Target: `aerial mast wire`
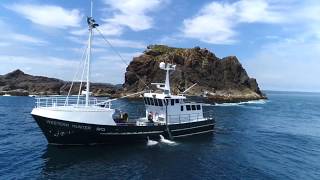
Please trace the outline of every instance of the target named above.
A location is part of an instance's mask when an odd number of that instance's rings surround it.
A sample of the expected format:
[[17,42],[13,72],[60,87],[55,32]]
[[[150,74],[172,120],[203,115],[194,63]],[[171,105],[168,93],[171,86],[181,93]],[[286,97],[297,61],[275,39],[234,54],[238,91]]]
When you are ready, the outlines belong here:
[[[70,97],[71,91],[72,89],[77,77],[79,72],[80,72],[80,68],[83,66],[85,66],[84,63],[85,65],[85,61],[83,61],[85,57],[88,46],[86,45],[83,53],[81,57],[81,62],[80,60],[79,66],[76,71],[76,73],[75,73],[71,84],[68,92],[67,97],[65,101],[65,105],[68,105],[69,95]],[[80,84],[79,90],[81,90],[81,86]],[[78,97],[79,99],[79,96],[80,92],[79,92]],[[82,77],[81,79],[81,84],[82,82]],[[83,72],[82,75],[83,77]]]
[[[129,65],[124,59],[121,55],[114,47],[105,37],[99,29],[100,28],[96,28],[96,29],[101,36],[104,41],[108,44],[115,53],[121,60],[125,65],[129,66]],[[137,73],[133,72],[136,76],[147,88],[148,89],[150,89],[148,85],[146,83]]]

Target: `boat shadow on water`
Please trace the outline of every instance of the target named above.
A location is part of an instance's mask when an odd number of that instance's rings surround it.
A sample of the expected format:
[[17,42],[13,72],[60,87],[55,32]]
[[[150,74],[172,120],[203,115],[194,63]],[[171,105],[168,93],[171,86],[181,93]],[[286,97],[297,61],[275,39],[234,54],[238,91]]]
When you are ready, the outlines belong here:
[[83,146],[56,146],[48,145],[47,148],[42,156],[44,163],[41,174],[42,178],[46,179],[51,177],[52,178],[59,177],[60,172],[64,172],[69,171],[74,167],[84,167],[86,163],[104,162],[106,165],[117,161],[121,161],[125,159],[141,150],[143,145],[141,144],[126,145],[118,145],[114,146],[108,145]]
[[116,169],[128,163],[133,163],[130,161],[136,161],[137,165],[142,165],[148,163],[147,157],[152,157],[158,154],[172,154],[180,153],[185,148],[189,146],[198,146],[210,144],[214,141],[214,135],[204,134],[202,135],[194,136],[173,141],[170,142],[158,140],[156,144],[149,146],[147,142],[141,143],[110,145],[99,145],[91,146],[87,145],[83,146],[58,146],[48,145],[43,154],[42,157],[44,164],[41,174],[41,178],[47,179],[48,178],[53,178],[60,177],[61,174],[72,174],[72,171],[79,168],[85,170],[87,164],[97,164],[104,164],[107,168],[109,172],[112,168]]

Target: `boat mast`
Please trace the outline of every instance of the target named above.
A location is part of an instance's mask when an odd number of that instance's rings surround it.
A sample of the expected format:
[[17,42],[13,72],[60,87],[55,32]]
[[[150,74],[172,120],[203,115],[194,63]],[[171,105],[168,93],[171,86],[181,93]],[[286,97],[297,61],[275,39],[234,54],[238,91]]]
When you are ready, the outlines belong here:
[[87,69],[86,86],[86,98],[85,105],[88,106],[89,106],[90,102],[89,103],[90,89],[90,70],[91,52],[91,47],[92,41],[93,29],[99,25],[95,23],[95,21],[92,16],[93,16],[93,1],[91,0],[91,10],[90,17],[87,17],[87,21],[89,29],[88,49],[87,60]]
[[170,95],[171,95],[170,85],[169,74],[170,69],[168,68],[166,69],[166,73],[165,88],[165,94]]
[[166,64],[160,63],[160,68],[164,70],[166,70],[166,77],[163,90],[164,90],[164,94],[169,95],[171,95],[170,80],[170,70],[173,71],[174,71],[176,66],[169,63],[164,63]]
[[87,59],[88,57],[87,62],[87,70],[86,85],[86,106],[90,105],[89,104],[90,87],[90,68],[91,52],[91,43],[92,33],[92,29],[89,29],[89,41],[88,39],[89,43],[88,41],[89,46],[88,44],[89,49]]

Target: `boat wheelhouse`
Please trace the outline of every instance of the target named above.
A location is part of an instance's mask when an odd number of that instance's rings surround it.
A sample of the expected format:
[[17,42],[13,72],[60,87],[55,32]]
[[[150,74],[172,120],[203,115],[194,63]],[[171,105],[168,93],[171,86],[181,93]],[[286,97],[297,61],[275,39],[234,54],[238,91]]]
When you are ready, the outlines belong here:
[[175,65],[167,63],[162,62],[158,65],[161,69],[166,70],[166,79],[165,83],[151,83],[157,86],[157,88],[163,90],[163,93],[154,93],[150,92],[148,93],[144,93],[144,101],[146,108],[146,118],[152,120],[153,122],[157,122],[161,124],[165,123],[166,124],[176,124],[197,121],[201,121],[206,119],[203,116],[202,103],[186,102],[186,97],[183,95],[172,95],[171,93],[169,73],[175,70]]
[[[155,122],[157,122],[161,124],[166,123],[165,119],[168,118],[168,124],[172,124],[188,122],[195,121],[204,120],[202,108],[202,104],[191,102],[185,102],[186,97],[182,96],[173,96],[165,98],[165,96],[153,93],[145,93],[144,96],[144,101],[146,108],[146,118],[151,119]],[[167,113],[165,107],[167,103]],[[168,114],[166,117],[166,113]]]

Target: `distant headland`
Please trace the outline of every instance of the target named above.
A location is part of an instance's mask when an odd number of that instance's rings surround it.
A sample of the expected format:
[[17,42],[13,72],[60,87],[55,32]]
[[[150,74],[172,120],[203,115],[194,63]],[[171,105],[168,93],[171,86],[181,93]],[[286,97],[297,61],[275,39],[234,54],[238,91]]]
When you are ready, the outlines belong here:
[[[171,74],[171,85],[173,93],[181,93],[187,88],[196,83],[198,84],[188,91],[187,95],[203,97],[211,101],[220,102],[235,102],[262,99],[267,97],[261,92],[256,80],[249,77],[236,56],[230,56],[220,59],[207,49],[198,47],[192,48],[176,48],[163,45],[149,45],[142,55],[133,58],[126,70],[124,84],[120,85],[114,85],[106,83],[92,83],[91,90],[94,96],[105,96],[116,97],[144,90],[148,87],[145,86],[146,83],[150,89],[155,90],[150,84],[153,82],[162,82],[166,74],[158,68],[159,62],[163,61],[173,63],[177,65],[176,71]],[[0,75],[0,95],[7,94],[19,96],[38,95],[67,95],[71,82],[58,79],[41,76],[35,76],[27,74],[18,69],[5,75]],[[79,83],[75,83],[74,87],[70,94],[77,94],[79,90]]]

